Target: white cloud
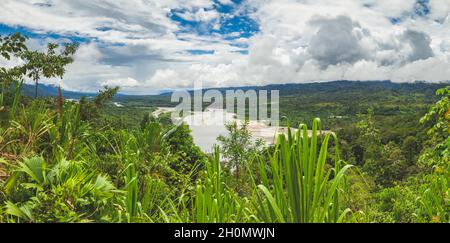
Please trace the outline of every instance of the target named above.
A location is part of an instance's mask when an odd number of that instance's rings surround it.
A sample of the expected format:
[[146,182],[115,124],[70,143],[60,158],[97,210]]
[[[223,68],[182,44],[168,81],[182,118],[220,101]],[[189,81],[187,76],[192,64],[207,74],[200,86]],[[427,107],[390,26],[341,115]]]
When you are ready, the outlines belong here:
[[385,15],[389,17],[399,17],[403,14],[405,13],[412,12],[416,3],[416,0],[363,0],[362,3],[377,11],[381,12]]
[[226,5],[230,5],[235,4],[230,0],[218,0],[221,4]]
[[444,20],[449,18],[450,8],[450,1],[446,0],[430,0],[430,6],[431,18],[433,18],[439,20]]
[[[170,19],[171,10],[177,9],[176,14],[187,20],[205,23],[204,27],[219,30],[223,24],[217,20],[224,16],[214,8],[214,2],[209,0],[121,0],[117,1],[107,0],[58,1],[50,0],[3,0],[0,22],[12,26],[24,26],[38,33],[52,33],[93,38],[92,42],[82,45],[63,82],[65,88],[81,90],[97,90],[103,85],[122,85],[124,91],[132,93],[151,93],[158,89],[186,87],[192,87],[194,82],[201,81],[208,87],[221,86],[260,85],[275,83],[339,80],[382,80],[389,79],[399,82],[422,80],[433,82],[450,79],[450,2],[446,0],[429,0],[430,12],[427,16],[415,16],[416,0],[247,0],[233,13],[225,14],[230,17],[248,14],[259,24],[259,32],[248,38],[239,38],[239,33],[200,35],[195,32],[179,31],[183,29],[178,23]],[[214,51],[204,55],[191,55],[190,50]],[[222,4],[235,5],[231,0],[219,0]],[[394,25],[392,18],[398,21]]]
[[216,19],[220,17],[220,15],[217,11],[213,10],[205,10],[204,8],[200,8],[194,12],[189,12],[179,13],[175,14],[188,21],[196,21],[209,22]]
[[119,78],[121,79],[113,79],[107,80],[101,83],[102,86],[107,86],[112,87],[119,86],[123,88],[130,88],[139,87],[140,85],[140,83],[136,80],[130,77],[129,77],[125,79]]
[[366,35],[367,35],[358,23],[353,21],[349,17],[343,16],[338,16],[337,18],[327,19],[317,17],[311,20],[311,25],[320,27],[316,34],[312,37],[308,47],[308,51],[313,59],[317,60],[322,67],[327,67],[330,65],[335,65],[341,63],[350,63],[352,64],[362,59],[368,58],[368,51],[362,45],[361,39]]

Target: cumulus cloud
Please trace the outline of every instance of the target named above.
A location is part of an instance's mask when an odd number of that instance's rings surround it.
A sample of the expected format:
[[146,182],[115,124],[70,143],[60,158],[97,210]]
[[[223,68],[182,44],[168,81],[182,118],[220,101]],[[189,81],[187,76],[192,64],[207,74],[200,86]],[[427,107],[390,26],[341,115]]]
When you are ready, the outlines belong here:
[[[280,83],[338,80],[392,80],[398,82],[421,80],[436,82],[450,79],[450,16],[450,2],[446,0],[430,0],[418,15],[416,0],[247,0],[239,4],[230,0],[155,0],[151,1],[135,0],[69,0],[65,1],[45,0],[3,0],[0,15],[0,23],[15,27],[24,27],[36,34],[52,34],[86,38],[69,69],[63,83],[65,89],[95,91],[105,85],[120,85],[126,93],[153,93],[160,89],[173,88],[192,88],[194,83],[201,82],[207,87],[253,85]],[[257,33],[251,33],[243,21],[238,20],[223,22],[223,18],[233,19],[237,16],[253,19],[258,25]],[[183,20],[197,23],[202,33],[186,28],[172,18],[174,14]],[[218,3],[234,10],[231,12],[219,12]],[[29,40],[36,48],[40,47],[46,40]],[[237,31],[223,32],[224,27],[232,29],[237,26],[242,28]]]
[[226,5],[231,5],[234,3],[230,0],[218,0],[221,4]]
[[132,88],[140,86],[140,83],[136,80],[132,78],[129,77],[125,79],[119,78],[121,79],[113,79],[107,80],[101,83],[101,85],[106,86],[112,87],[119,86],[123,88]]
[[391,17],[398,17],[403,14],[405,13],[412,12],[416,3],[416,0],[363,0],[362,2],[366,7],[371,8],[377,11],[383,12],[386,16]]
[[218,12],[214,10],[206,10],[203,8],[199,8],[201,9],[198,9],[193,12],[191,12],[177,13],[178,16],[186,20],[191,21],[199,21],[208,22],[216,19],[220,16]]
[[442,21],[446,19],[448,19],[450,12],[450,2],[447,0],[431,0],[429,1],[431,16],[431,18]]
[[343,16],[338,16],[340,17],[330,19],[321,17],[313,19],[310,23],[314,26],[318,26],[319,30],[312,38],[309,45],[308,50],[312,57],[319,62],[322,68],[326,68],[330,65],[336,65],[342,63],[348,63],[352,64],[360,60],[367,58],[368,55],[366,50],[360,44],[363,33],[359,24],[353,21],[349,17]]
[[410,45],[412,49],[412,51],[408,57],[410,62],[413,62],[419,60],[424,60],[434,56],[434,55],[433,51],[430,46],[431,41],[430,37],[426,34],[425,33],[411,30],[407,30],[404,34],[404,36],[406,40]]
[[[209,81],[213,85],[231,86],[237,83],[243,85],[261,85],[273,83],[324,81],[344,79],[349,80],[392,80],[396,82],[408,82],[419,80],[437,82],[449,79],[449,44],[450,32],[443,31],[449,22],[435,23],[431,9],[429,16],[415,16],[416,1],[353,1],[349,0],[335,1],[301,1],[279,0],[277,1],[249,1],[249,5],[257,11],[252,15],[258,22],[262,31],[248,40],[248,56],[235,57],[233,61],[226,59],[221,61],[226,64],[227,75],[221,74]],[[167,68],[175,75],[190,73],[182,80],[201,81],[204,76],[183,68]],[[216,73],[220,64],[206,63],[203,67],[204,72]],[[220,77],[223,82],[212,82]]]

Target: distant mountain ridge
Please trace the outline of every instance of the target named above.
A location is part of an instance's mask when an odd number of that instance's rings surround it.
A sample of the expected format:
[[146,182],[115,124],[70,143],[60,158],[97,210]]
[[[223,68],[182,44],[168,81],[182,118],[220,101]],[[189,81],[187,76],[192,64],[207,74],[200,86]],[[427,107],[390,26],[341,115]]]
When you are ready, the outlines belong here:
[[[38,95],[41,97],[54,97],[58,95],[58,87],[50,85],[40,84],[38,86]],[[63,96],[67,99],[79,99],[84,96],[95,96],[95,93],[79,92],[63,90],[62,91]],[[22,90],[23,94],[27,96],[34,97],[35,95],[35,85],[29,84],[24,84]]]
[[[381,90],[379,89],[401,92],[405,92],[421,90],[424,92],[432,92],[432,95],[435,95],[435,90],[450,85],[450,81],[445,81],[438,83],[417,82],[405,83],[398,83],[387,80],[373,81],[357,81],[342,80],[338,81],[321,82],[301,83],[272,84],[263,86],[245,86],[237,87],[215,88],[205,88],[204,91],[213,90],[218,90],[223,93],[227,90],[236,90],[240,89],[244,91],[251,90],[279,90],[281,95],[285,95],[298,94],[298,92],[316,92],[321,93],[336,92],[343,89],[348,90]],[[161,96],[170,96],[172,92],[168,92],[160,95]],[[193,92],[193,89],[188,92]]]
[[[424,91],[433,95],[436,89],[450,85],[449,81],[438,83],[415,82],[413,83],[397,83],[389,81],[352,81],[342,80],[340,81],[305,83],[274,84],[263,86],[246,86],[238,87],[216,88],[205,88],[204,91],[215,89],[224,92],[227,90],[234,90],[241,89],[245,91],[250,89],[255,90],[279,90],[281,95],[288,95],[300,92],[332,92],[344,89],[349,90],[361,90],[380,89],[391,90],[401,92],[420,90]],[[50,85],[38,84],[38,90],[39,96],[47,97],[56,96],[58,95],[58,87]],[[68,99],[79,99],[83,96],[91,97],[96,95],[96,93],[82,92],[62,90],[63,96]],[[134,95],[118,94],[115,98],[126,99],[153,97],[170,97],[172,93],[167,91],[158,95]],[[28,96],[34,97],[35,91],[35,86],[31,84],[24,84],[23,89],[24,94]]]

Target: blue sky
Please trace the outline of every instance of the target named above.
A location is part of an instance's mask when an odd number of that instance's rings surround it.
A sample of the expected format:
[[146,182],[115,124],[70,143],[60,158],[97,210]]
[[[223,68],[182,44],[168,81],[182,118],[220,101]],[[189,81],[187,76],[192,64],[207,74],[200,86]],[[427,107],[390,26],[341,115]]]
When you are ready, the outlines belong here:
[[95,41],[95,39],[87,38],[88,37],[79,36],[71,34],[67,34],[67,35],[48,32],[35,32],[31,29],[25,27],[19,26],[11,26],[3,24],[0,24],[0,35],[8,35],[13,34],[18,32],[29,38],[38,39],[44,41],[48,39],[59,40],[67,40],[70,42],[74,42],[83,44],[88,43],[91,41]]
[[[223,39],[231,41],[241,38],[250,38],[259,31],[259,26],[257,22],[249,16],[251,9],[246,9],[242,12],[236,14],[244,4],[244,0],[229,0],[230,3],[224,4],[217,0],[213,0],[210,7],[205,8],[201,7],[187,8],[180,7],[171,9],[167,16],[172,21],[178,25],[179,29],[173,33],[183,40],[182,34],[194,34],[207,37],[217,35],[223,36]],[[6,35],[19,32],[31,38],[38,39],[45,41],[50,39],[77,42],[83,44],[93,41],[99,41],[94,37],[88,37],[74,33],[68,33],[62,34],[49,31],[36,31],[26,26],[9,25],[0,22],[0,34]],[[218,18],[213,21],[205,21],[202,19],[192,19],[186,18],[186,14],[200,11],[211,12],[217,13]],[[214,50],[191,49],[186,51],[193,55],[213,54]],[[114,27],[100,27],[95,30],[106,32],[114,30]],[[230,44],[244,49],[241,51],[246,51],[247,45],[235,43]],[[42,3],[39,5],[47,7],[52,6],[51,3],[46,4]],[[34,6],[40,6],[35,3]]]
[[[389,79],[399,83],[420,80],[435,82],[450,79],[449,60],[450,56],[450,2],[446,0],[343,0],[339,1],[321,0],[142,0],[68,0],[64,1],[48,0],[3,0],[0,15],[0,35],[20,32],[30,37],[28,44],[33,48],[44,50],[46,42],[77,42],[81,44],[74,63],[68,67],[68,71],[63,81],[64,88],[73,90],[96,91],[104,85],[121,85],[123,93],[151,93],[170,88],[188,88],[197,83],[212,87],[339,80],[372,80]],[[1,60],[0,65],[13,65]],[[43,80],[54,84],[57,80]]]
[[[255,34],[259,29],[258,23],[248,16],[248,12],[237,15],[233,15],[242,5],[242,0],[238,1],[234,0],[232,4],[225,5],[220,3],[219,1],[215,1],[211,8],[205,10],[212,10],[217,12],[220,16],[217,21],[208,23],[206,23],[200,20],[186,20],[182,15],[190,10],[181,8],[179,9],[172,9],[169,15],[172,20],[179,24],[181,28],[180,32],[194,32],[200,35],[213,35],[211,34],[229,35],[235,33],[240,33],[236,36],[228,37],[228,39],[234,39],[242,37],[248,38]],[[217,28],[214,27],[218,24]],[[195,12],[198,9],[194,9]]]

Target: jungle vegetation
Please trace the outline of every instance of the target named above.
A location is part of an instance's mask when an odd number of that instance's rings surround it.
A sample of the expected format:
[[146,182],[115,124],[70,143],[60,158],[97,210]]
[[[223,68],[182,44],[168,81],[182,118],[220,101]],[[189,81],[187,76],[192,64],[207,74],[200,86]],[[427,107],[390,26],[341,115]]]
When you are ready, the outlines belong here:
[[[24,61],[22,66],[0,69],[0,223],[49,222],[284,222],[308,223],[321,222],[450,222],[450,88],[420,83],[397,86],[384,82],[367,85],[342,83],[307,85],[298,90],[290,88],[282,89],[281,103],[282,111],[290,125],[299,130],[278,137],[276,145],[268,146],[254,141],[245,126],[227,125],[229,134],[219,138],[212,154],[205,154],[195,145],[188,125],[174,126],[166,116],[156,117],[151,116],[152,107],[140,104],[146,97],[125,98],[117,95],[119,88],[106,87],[93,98],[83,97],[77,102],[64,99],[62,90],[56,97],[27,96],[23,89],[25,80],[30,79],[38,84],[41,77],[62,78],[78,46],[71,44],[63,45],[49,44],[47,53],[27,50],[24,36],[16,34],[0,38],[0,54],[4,59],[20,58]],[[164,96],[153,97],[153,108],[165,102]],[[124,102],[125,110],[110,104],[112,100]],[[323,129],[332,129],[335,133],[319,133]],[[318,92],[301,93],[305,89],[314,89]],[[312,136],[308,138],[308,129],[313,130]]]

